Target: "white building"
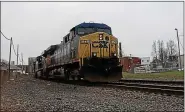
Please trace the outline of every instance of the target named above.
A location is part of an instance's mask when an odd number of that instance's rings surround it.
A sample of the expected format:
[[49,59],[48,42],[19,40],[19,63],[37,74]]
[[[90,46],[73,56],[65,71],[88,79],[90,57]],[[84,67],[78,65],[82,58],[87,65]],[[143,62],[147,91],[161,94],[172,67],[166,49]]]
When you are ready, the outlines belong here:
[[141,64],[143,67],[144,69],[145,67],[146,72],[149,71],[150,71],[150,57],[144,57],[140,58],[141,60]]
[[142,57],[141,60],[141,65],[150,65],[150,57]]

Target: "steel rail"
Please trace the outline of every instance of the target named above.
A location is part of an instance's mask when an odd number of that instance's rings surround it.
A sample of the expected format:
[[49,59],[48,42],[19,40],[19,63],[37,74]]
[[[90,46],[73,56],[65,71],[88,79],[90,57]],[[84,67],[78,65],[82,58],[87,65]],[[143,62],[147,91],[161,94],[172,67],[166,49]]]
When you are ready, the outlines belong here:
[[111,86],[117,88],[126,89],[124,88],[128,89],[132,89],[144,91],[159,93],[165,93],[171,95],[184,95],[184,86],[177,86],[163,85],[159,84],[161,85],[155,84],[147,84],[131,83],[108,83],[110,84],[105,84],[105,86]]
[[175,84],[184,85],[184,81],[178,81],[180,80],[175,81],[161,80],[150,80],[136,79],[131,80],[133,79],[122,79],[124,80],[120,80],[120,82],[128,82],[133,83],[133,82],[137,83],[141,82],[142,83],[155,83],[168,84]]

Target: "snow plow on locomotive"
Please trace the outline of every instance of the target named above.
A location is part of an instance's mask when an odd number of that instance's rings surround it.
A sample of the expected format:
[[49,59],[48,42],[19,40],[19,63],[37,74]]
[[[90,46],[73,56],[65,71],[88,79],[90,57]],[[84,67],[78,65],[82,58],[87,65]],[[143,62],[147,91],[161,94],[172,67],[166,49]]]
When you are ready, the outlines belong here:
[[57,77],[57,76],[65,78],[65,80],[69,80],[71,79],[76,80],[81,80],[82,78],[91,82],[98,82],[117,81],[121,79],[122,77],[122,65],[120,65],[118,54],[118,39],[112,35],[112,33],[111,29],[108,25],[104,24],[94,23],[81,23],[71,29],[69,34],[66,35],[63,39],[60,44],[52,45],[44,51],[41,55],[37,57],[37,60],[35,64],[35,77]]

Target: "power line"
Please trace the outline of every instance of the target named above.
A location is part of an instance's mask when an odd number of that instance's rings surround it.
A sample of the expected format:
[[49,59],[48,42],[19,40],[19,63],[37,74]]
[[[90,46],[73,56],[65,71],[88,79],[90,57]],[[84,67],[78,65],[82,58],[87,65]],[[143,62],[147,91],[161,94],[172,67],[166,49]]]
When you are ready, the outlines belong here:
[[[11,75],[10,71],[10,67],[11,55],[11,49],[13,46],[13,50],[16,57],[17,55],[17,66],[18,64],[18,58],[19,60],[22,64],[22,74],[23,72],[23,62],[25,64],[24,60],[23,59],[23,55],[21,52],[22,56],[22,60],[20,57],[18,52],[18,48],[19,44],[17,47],[17,54],[15,48],[12,37],[10,38],[12,39],[7,38],[0,30],[1,34],[6,38],[4,39],[10,40],[10,46],[9,59],[9,76],[8,76],[10,80],[10,73]],[[16,77],[17,77],[17,76],[16,75]]]
[[17,56],[14,46],[13,41],[12,39],[13,51],[14,49],[14,54]]
[[22,65],[25,64],[23,57],[23,53],[21,53],[22,57]]
[[18,44],[17,46],[17,66],[18,64],[18,60],[19,52],[18,54],[19,46]]
[[12,39],[7,38],[1,31],[1,34],[6,38],[4,39],[10,40]]
[[[24,60],[19,57],[21,55],[18,55],[18,56],[20,63],[24,63],[25,64]],[[22,54],[22,53],[21,52],[21,54]]]
[[22,62],[19,56],[17,57],[19,57],[19,61]]
[[[6,39],[11,41],[11,45],[13,46],[13,48],[14,53],[17,57],[18,53],[17,55],[15,49],[13,42],[13,38],[12,40],[6,37],[2,32],[1,30],[1,33],[5,38]],[[18,57],[19,59],[21,63],[22,63],[22,62],[19,56]]]

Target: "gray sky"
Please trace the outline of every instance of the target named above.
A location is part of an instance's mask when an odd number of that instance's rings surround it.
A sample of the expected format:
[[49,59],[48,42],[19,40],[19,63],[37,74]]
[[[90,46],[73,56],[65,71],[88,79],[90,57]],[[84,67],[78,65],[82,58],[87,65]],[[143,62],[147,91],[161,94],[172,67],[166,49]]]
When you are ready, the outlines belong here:
[[[15,48],[18,43],[20,47],[19,51],[23,53],[24,60],[27,65],[27,57],[33,57],[37,56],[45,49],[52,44],[60,43],[62,37],[66,35],[72,27],[83,22],[87,22],[92,21],[100,23],[104,23],[112,27],[113,35],[117,37],[122,44],[123,49],[125,54],[129,55],[129,54],[140,57],[151,56],[152,46],[153,40],[161,39],[165,42],[171,39],[176,41],[176,33],[174,28],[178,28],[179,32],[179,35],[183,35],[183,3],[177,2],[154,2],[139,2],[101,3],[68,3],[60,2],[56,3],[46,2],[38,3],[40,2],[23,2],[25,3],[17,2],[7,2],[1,3],[1,30],[8,38],[13,37]],[[9,42],[5,38],[1,36],[1,54],[2,58],[8,60],[9,52]],[[12,60],[16,61],[16,57],[12,51]],[[183,36],[180,36],[181,44],[183,44]],[[181,52],[183,51],[181,45]]]

